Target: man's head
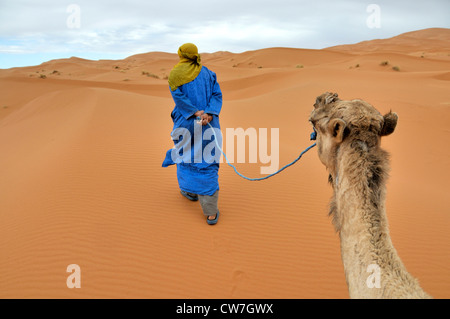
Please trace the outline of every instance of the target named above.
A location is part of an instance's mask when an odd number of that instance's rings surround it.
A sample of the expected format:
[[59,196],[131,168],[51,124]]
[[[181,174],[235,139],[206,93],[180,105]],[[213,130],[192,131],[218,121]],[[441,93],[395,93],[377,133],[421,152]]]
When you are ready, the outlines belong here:
[[198,53],[198,49],[196,45],[192,43],[186,43],[181,46],[180,46],[178,50],[178,54],[180,58],[180,60],[185,59],[186,59],[195,63],[199,64],[201,61],[200,54]]

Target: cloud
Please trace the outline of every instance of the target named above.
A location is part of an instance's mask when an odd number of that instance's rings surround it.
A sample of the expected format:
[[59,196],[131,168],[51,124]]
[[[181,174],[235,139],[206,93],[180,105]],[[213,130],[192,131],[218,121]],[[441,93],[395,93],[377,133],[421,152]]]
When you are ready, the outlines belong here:
[[369,14],[366,7],[371,3],[354,0],[323,0],[319,1],[291,0],[261,0],[257,1],[239,0],[218,1],[210,0],[171,1],[161,0],[142,1],[134,0],[42,0],[38,1],[17,0],[0,2],[0,54],[5,55],[9,54],[56,53],[84,56],[95,53],[99,56],[115,54],[123,56],[150,51],[161,51],[176,52],[179,45],[185,42],[195,42],[203,53],[225,50],[236,52],[276,46],[307,48],[322,48],[335,45],[392,36],[405,32],[430,27],[449,27],[448,13],[450,8],[449,0],[430,0],[425,2],[395,1],[384,0],[374,1],[381,9],[381,29],[370,29],[366,23]]

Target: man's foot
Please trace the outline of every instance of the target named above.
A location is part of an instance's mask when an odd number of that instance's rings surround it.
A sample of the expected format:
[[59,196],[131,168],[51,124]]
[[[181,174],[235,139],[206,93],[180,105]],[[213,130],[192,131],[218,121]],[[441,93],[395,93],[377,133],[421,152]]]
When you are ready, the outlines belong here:
[[184,190],[180,190],[181,194],[188,199],[192,201],[198,201],[198,195],[196,194],[191,193],[183,191]]
[[208,216],[207,219],[207,223],[210,225],[215,225],[218,221],[219,216],[219,212],[214,216]]

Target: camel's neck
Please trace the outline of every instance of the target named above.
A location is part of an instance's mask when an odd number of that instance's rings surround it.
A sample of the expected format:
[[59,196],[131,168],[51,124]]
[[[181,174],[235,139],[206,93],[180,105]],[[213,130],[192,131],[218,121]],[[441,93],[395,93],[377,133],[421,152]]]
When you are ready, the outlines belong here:
[[363,298],[370,298],[385,297],[393,289],[391,283],[396,282],[414,280],[407,272],[391,242],[385,210],[385,181],[387,176],[388,164],[387,153],[377,147],[371,149],[353,144],[348,146],[343,145],[339,151],[333,185],[335,198],[332,202],[331,209],[335,225],[340,233],[341,245],[341,253],[347,282],[349,287],[350,297]]

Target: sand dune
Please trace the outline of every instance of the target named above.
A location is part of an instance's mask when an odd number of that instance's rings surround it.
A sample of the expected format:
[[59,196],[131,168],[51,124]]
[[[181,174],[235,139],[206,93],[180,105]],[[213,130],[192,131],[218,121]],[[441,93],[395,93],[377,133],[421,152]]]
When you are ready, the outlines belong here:
[[[75,58],[49,61],[38,66],[0,70],[0,298],[348,298],[338,239],[327,215],[328,200],[331,194],[326,172],[314,148],[297,164],[267,181],[251,182],[241,179],[224,163],[220,170],[220,221],[215,227],[207,226],[198,203],[189,202],[178,193],[175,168],[160,168],[165,152],[173,145],[170,139],[172,102],[166,78],[177,59],[176,53],[153,52],[134,56],[118,61],[106,60],[92,61]],[[449,184],[450,54],[448,29],[427,29],[389,39],[319,50],[272,48],[236,54],[224,51],[202,55],[204,64],[216,72],[223,92],[222,128],[279,128],[280,166],[292,161],[310,142],[308,117],[316,97],[326,91],[338,92],[342,99],[363,98],[383,113],[393,109],[400,117],[396,132],[381,142],[391,154],[391,176],[388,184],[387,211],[393,243],[409,271],[418,278],[424,289],[436,298],[448,298],[450,294],[450,188]],[[81,289],[69,289],[66,285],[68,264],[78,264],[81,269]],[[258,178],[262,163],[236,164],[241,173]]]
[[439,58],[440,57],[447,58],[450,47],[450,33],[448,29],[442,28],[430,28],[430,29],[408,32],[391,38],[366,41],[361,42],[357,44],[345,45],[341,45],[329,48],[329,50],[360,54],[358,53],[377,52],[400,52],[408,55]]

